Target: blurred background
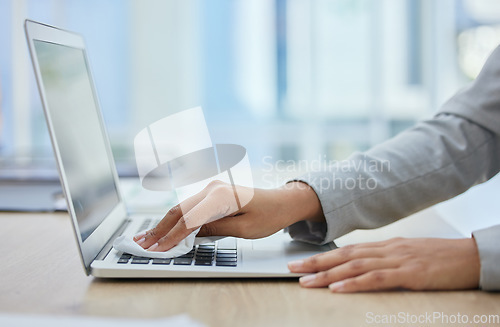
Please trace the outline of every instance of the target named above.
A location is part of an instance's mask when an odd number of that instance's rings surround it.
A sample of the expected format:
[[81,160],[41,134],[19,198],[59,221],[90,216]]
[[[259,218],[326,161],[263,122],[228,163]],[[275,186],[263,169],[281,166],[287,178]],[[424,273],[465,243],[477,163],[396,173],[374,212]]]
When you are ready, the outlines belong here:
[[476,76],[487,56],[500,41],[500,1],[484,0],[221,0],[85,0],[0,0],[0,178],[57,178],[52,151],[24,35],[23,22],[28,18],[78,32],[86,37],[90,62],[120,175],[133,177],[136,173],[132,138],[145,126],[170,114],[199,105],[203,106],[213,143],[236,143],[246,147],[257,177],[269,162],[307,160],[341,160],[356,150],[363,150],[392,136],[423,118],[432,116],[445,100]]

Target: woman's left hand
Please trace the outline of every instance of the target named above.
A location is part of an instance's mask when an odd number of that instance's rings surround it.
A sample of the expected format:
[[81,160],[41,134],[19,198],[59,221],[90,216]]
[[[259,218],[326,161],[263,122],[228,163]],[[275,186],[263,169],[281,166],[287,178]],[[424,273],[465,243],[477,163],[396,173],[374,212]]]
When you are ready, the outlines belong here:
[[300,284],[304,287],[329,287],[332,292],[353,292],[383,290],[399,288],[414,290],[439,290],[472,289],[478,287],[480,274],[480,261],[476,243],[473,238],[465,239],[411,239],[397,238],[379,242],[351,245],[313,256],[304,260],[290,262],[288,266],[291,272],[298,273],[312,273],[300,278]]

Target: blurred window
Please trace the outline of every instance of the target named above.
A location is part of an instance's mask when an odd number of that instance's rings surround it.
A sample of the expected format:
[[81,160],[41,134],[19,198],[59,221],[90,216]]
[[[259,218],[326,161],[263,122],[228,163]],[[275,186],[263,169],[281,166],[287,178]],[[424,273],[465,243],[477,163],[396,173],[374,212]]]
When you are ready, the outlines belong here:
[[423,117],[432,115],[449,96],[476,76],[486,57],[500,41],[500,8],[498,0],[452,0],[434,1],[412,0],[251,0],[215,1],[192,0],[165,1],[111,0],[0,0],[0,41],[5,51],[0,51],[0,165],[52,165],[51,148],[27,50],[23,27],[24,18],[29,18],[79,32],[86,37],[91,65],[116,159],[121,167],[134,169],[133,136],[145,126],[172,113],[199,105],[203,106],[214,143],[237,143],[246,146],[255,169],[262,166],[264,157],[280,160],[342,159],[354,150],[362,150],[394,135]]

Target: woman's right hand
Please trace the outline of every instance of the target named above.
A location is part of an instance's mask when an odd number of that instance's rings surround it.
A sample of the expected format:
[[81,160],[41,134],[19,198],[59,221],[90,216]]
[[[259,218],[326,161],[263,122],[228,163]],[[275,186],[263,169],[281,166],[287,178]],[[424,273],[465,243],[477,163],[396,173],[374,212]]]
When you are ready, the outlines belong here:
[[[266,237],[296,222],[303,220],[325,221],[319,200],[311,187],[301,182],[292,182],[275,189],[255,189],[214,181],[197,194],[170,209],[169,211],[156,227],[144,233],[135,236],[134,240],[144,248],[153,251],[167,251],[176,245],[197,228],[201,226],[198,236],[232,236],[253,239]],[[248,198],[246,205],[239,209],[234,197],[236,193],[240,199]]]

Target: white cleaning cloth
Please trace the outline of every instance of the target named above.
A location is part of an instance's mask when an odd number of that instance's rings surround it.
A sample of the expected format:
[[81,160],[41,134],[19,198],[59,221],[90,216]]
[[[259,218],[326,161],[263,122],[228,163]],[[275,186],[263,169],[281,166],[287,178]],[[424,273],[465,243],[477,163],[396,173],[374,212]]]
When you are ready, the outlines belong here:
[[137,256],[153,258],[169,258],[181,256],[191,251],[194,245],[213,242],[222,238],[223,237],[196,237],[196,236],[200,229],[199,227],[178,244],[171,249],[163,252],[149,251],[146,250],[136,243],[131,235],[121,235],[113,242],[113,246],[116,250]]

